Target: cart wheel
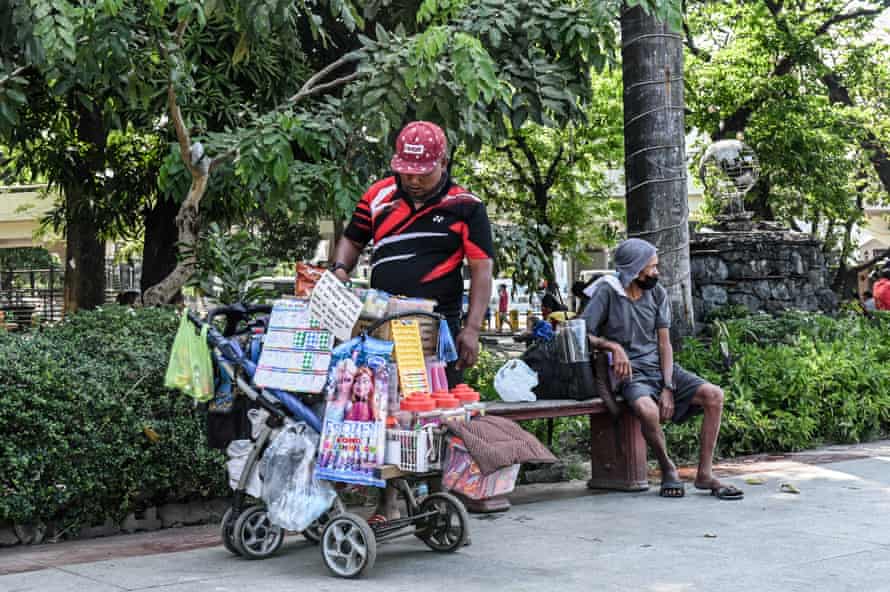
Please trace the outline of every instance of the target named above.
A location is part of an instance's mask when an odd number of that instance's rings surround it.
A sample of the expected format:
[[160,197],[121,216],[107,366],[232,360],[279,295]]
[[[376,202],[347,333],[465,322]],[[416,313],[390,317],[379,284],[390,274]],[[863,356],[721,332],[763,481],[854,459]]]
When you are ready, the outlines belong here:
[[376,540],[373,532],[365,520],[353,513],[343,513],[329,521],[323,532],[321,542],[321,550],[324,562],[331,572],[340,577],[351,578],[359,577],[366,571],[372,568],[376,559]]
[[333,518],[346,512],[345,507],[339,498],[336,497],[331,507],[317,519],[306,528],[302,533],[306,539],[315,544],[320,542],[323,532],[328,523]]
[[234,532],[235,521],[233,508],[229,507],[224,514],[220,526],[221,536],[224,547],[231,553],[238,556],[242,555],[241,551],[236,547],[233,534]]
[[247,559],[263,559],[270,556],[280,548],[283,542],[285,533],[284,529],[271,524],[265,506],[258,505],[247,508],[243,511],[235,523],[233,530],[233,542],[236,549]]
[[469,519],[466,509],[460,501],[452,495],[447,493],[435,493],[426,497],[420,504],[418,513],[437,512],[437,514],[420,522],[416,535],[428,546],[435,551],[444,552],[452,552],[464,545],[469,535],[468,529]]

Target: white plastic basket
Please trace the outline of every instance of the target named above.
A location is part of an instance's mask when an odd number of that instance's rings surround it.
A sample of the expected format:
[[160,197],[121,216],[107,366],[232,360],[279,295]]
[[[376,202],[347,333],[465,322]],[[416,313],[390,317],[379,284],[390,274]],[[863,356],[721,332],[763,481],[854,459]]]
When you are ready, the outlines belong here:
[[387,429],[386,438],[385,463],[397,465],[402,471],[423,473],[441,468],[442,432],[430,426],[419,430],[403,430]]

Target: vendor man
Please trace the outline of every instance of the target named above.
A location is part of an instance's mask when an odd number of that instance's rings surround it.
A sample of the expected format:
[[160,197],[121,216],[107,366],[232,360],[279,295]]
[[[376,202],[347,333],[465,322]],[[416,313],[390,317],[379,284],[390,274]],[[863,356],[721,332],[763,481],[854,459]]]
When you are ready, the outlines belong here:
[[[461,381],[462,369],[475,365],[479,352],[479,332],[491,294],[493,249],[490,224],[485,207],[479,198],[453,182],[448,172],[447,139],[441,128],[431,122],[415,121],[405,126],[398,135],[391,168],[395,175],[384,178],[371,186],[357,205],[350,222],[337,246],[331,269],[343,282],[347,279],[367,243],[373,243],[371,287],[394,294],[437,300],[436,311],[445,316],[456,342],[460,359],[448,368],[449,386]],[[460,323],[463,288],[462,268],[465,257],[469,263],[471,281],[468,313],[462,329]]]
[[668,421],[682,422],[698,413],[703,413],[699,462],[694,485],[696,489],[707,490],[720,499],[741,499],[744,493],[734,486],[720,482],[712,473],[712,461],[721,421],[724,393],[719,387],[704,380],[674,363],[669,331],[671,320],[671,302],[666,290],[658,284],[659,274],[656,248],[645,240],[631,238],[620,244],[615,251],[614,258],[617,275],[607,275],[596,281],[588,290],[590,300],[582,314],[593,347],[611,352],[615,374],[621,382],[619,386],[621,395],[639,419],[644,438],[652,449],[660,466],[662,478],[659,494],[664,497],[677,498],[685,496],[685,487],[674,464],[668,454],[661,424]]

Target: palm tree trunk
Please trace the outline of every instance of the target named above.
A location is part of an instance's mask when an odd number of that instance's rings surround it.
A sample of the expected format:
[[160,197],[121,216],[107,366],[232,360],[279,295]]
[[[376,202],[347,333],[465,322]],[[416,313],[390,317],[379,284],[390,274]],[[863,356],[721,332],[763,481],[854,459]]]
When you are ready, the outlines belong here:
[[694,328],[689,252],[688,206],[686,182],[683,68],[683,45],[681,36],[637,6],[623,11],[621,18],[624,100],[626,199],[628,236],[641,238],[654,244],[658,249],[662,282],[671,297],[673,317],[671,332],[675,345],[683,335],[690,335]]

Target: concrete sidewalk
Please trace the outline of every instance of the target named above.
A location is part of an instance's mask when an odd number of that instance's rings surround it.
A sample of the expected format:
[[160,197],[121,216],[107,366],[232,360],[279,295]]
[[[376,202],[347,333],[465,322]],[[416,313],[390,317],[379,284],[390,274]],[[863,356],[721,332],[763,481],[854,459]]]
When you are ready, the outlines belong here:
[[[218,544],[214,527],[203,527],[0,551],[0,574],[30,561],[32,571],[0,576],[0,591],[101,592],[162,588],[166,592],[216,592],[254,590],[474,591],[573,590],[625,590],[663,592],[695,590],[856,591],[890,591],[890,440],[861,446],[831,448],[795,455],[746,459],[721,465],[721,473],[747,492],[743,501],[721,501],[688,488],[686,499],[660,499],[655,489],[637,494],[587,492],[582,483],[521,487],[513,497],[514,507],[508,513],[471,517],[472,545],[452,555],[435,554],[411,537],[381,546],[374,570],[363,580],[347,581],[329,576],[317,548],[298,538],[290,539],[274,558],[253,562],[232,556]],[[780,492],[781,483],[791,483],[801,491],[798,495]],[[766,479],[762,486],[745,483],[752,476]],[[177,544],[203,547],[175,551]]]

